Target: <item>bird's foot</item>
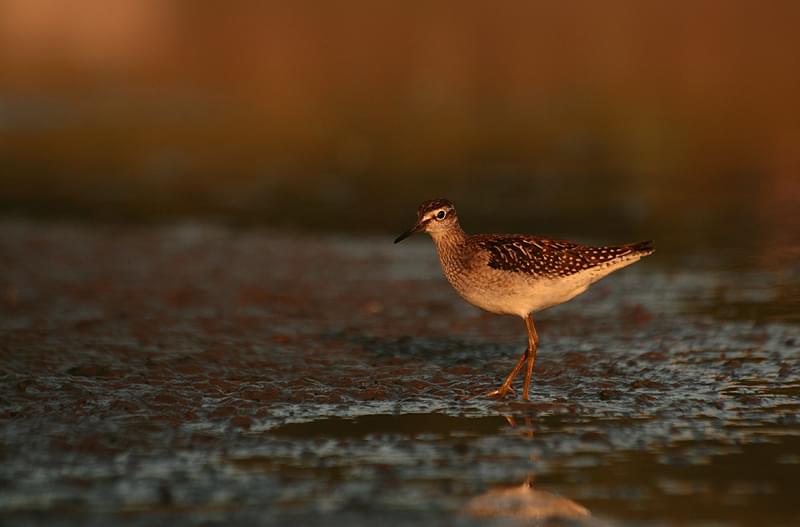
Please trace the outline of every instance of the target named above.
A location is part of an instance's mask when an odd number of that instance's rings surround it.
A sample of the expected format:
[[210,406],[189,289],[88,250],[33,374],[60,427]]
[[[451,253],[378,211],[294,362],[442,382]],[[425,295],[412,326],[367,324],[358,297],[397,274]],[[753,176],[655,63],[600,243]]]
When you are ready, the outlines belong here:
[[486,397],[495,397],[498,399],[503,399],[508,392],[516,393],[514,389],[509,383],[509,385],[503,384],[501,387],[486,394]]

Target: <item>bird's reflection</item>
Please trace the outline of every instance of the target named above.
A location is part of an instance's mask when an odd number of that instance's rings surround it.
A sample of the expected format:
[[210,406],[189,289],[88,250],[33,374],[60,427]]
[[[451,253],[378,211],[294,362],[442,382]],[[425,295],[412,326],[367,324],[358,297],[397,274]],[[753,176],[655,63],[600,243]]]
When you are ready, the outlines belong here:
[[[529,416],[524,416],[523,419],[524,428],[521,429],[521,431],[526,437],[530,438],[534,438],[534,430],[531,417]],[[514,416],[506,415],[505,418],[509,425],[513,428],[517,428],[518,426],[517,420]]]
[[[478,518],[504,518],[518,520],[526,520],[526,525],[558,525],[566,522],[571,525],[583,525],[591,521],[591,512],[580,504],[568,498],[534,488],[534,477],[531,473],[521,485],[509,486],[505,485],[497,486],[469,500],[464,508],[466,515]],[[533,439],[535,431],[530,416],[523,416],[523,426],[519,426],[517,418],[507,415],[506,419],[511,428],[518,428],[527,437]]]
[[534,488],[533,477],[529,476],[523,484],[509,487],[505,486],[498,486],[470,500],[465,507],[465,513],[470,516],[481,518],[503,518],[526,519],[531,520],[534,525],[542,525],[561,520],[581,520],[590,518],[590,511],[578,503],[567,498]]

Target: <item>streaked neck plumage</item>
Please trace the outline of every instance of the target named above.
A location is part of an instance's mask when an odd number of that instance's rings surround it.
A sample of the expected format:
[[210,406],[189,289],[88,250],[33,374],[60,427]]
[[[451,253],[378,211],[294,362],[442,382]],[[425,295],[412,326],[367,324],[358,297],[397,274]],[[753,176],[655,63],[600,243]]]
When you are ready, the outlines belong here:
[[440,257],[445,260],[450,258],[459,253],[460,249],[466,241],[467,235],[461,227],[456,219],[447,229],[437,229],[429,232],[435,244]]

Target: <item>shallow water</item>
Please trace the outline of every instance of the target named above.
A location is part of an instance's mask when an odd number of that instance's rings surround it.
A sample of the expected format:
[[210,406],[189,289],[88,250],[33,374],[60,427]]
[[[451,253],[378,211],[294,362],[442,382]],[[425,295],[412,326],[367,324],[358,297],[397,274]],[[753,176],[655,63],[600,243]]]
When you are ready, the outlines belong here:
[[6,221],[0,225],[0,518],[5,525],[285,524],[322,525],[497,525],[791,525],[800,523],[795,484],[800,476],[800,334],[797,296],[800,274],[796,264],[730,269],[712,257],[679,262],[657,254],[602,281],[576,300],[538,315],[541,343],[530,404],[512,397],[500,402],[479,397],[501,381],[525,346],[524,324],[515,318],[486,315],[460,301],[441,276],[428,239],[397,246],[381,238],[312,237],[193,224],[157,227],[93,227]]

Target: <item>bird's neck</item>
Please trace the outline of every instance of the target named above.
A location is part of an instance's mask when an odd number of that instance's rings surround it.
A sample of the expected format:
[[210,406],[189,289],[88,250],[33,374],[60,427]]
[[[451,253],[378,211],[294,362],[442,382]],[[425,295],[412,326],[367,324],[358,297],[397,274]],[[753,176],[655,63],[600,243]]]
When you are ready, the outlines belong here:
[[457,252],[461,246],[465,243],[467,236],[459,224],[455,224],[453,227],[443,231],[430,233],[440,255]]

